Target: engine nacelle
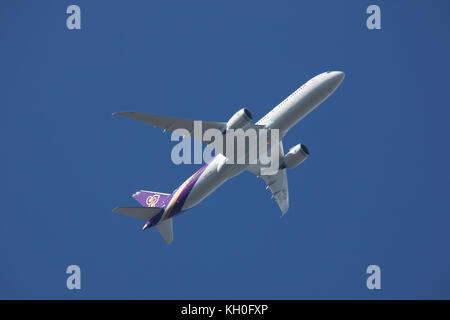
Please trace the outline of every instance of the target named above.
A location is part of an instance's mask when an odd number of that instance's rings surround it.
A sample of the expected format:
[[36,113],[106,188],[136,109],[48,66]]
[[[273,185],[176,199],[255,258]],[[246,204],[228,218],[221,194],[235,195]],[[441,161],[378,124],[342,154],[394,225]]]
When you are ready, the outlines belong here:
[[280,167],[281,169],[288,168],[294,168],[303,162],[309,155],[309,150],[306,146],[302,144],[298,144],[290,149],[288,153],[284,156],[281,162]]
[[249,109],[245,108],[242,108],[231,117],[227,123],[225,128],[224,131],[231,129],[236,129],[245,127],[246,125],[250,123],[253,119],[252,115]]

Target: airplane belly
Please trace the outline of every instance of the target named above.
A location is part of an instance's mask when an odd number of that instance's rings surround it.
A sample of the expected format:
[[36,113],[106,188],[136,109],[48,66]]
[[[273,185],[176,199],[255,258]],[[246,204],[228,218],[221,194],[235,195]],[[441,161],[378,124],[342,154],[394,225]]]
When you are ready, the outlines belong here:
[[200,202],[221,185],[228,180],[228,176],[214,170],[205,170],[205,171],[195,184],[191,191],[187,197],[185,202],[183,206],[183,211],[191,208]]
[[307,115],[326,99],[335,90],[337,86],[342,80],[342,76],[338,76],[339,79],[338,84],[335,79],[326,76],[326,74],[321,74],[310,80],[298,89],[271,111],[266,118],[261,119],[257,124],[263,124],[270,128],[279,128],[282,136],[292,127]]
[[207,167],[195,184],[187,197],[182,209],[183,211],[191,208],[203,200],[225,182],[231,178],[237,175],[246,169],[247,165],[239,165],[235,164],[229,165],[228,164],[222,165],[222,162],[227,159],[223,155],[219,154]]
[[278,117],[274,120],[273,127],[278,128],[283,132],[287,131],[302,119],[319,105],[327,96],[320,86],[307,91],[294,98],[290,104],[286,104],[284,108],[279,112]]

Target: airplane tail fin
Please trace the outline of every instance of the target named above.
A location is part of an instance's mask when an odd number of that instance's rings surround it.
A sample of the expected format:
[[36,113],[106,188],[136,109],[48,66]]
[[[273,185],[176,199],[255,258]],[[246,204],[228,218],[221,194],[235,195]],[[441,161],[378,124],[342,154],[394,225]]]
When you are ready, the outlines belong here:
[[133,198],[137,201],[144,207],[152,207],[161,208],[165,207],[165,206],[171,195],[166,193],[155,192],[143,190],[140,190],[133,195]]
[[[164,208],[170,199],[171,198],[171,194],[150,191],[140,190],[133,195],[133,198],[141,204],[144,208],[134,208],[133,210],[139,213],[133,216],[148,214],[147,212],[140,212],[146,210],[156,210],[151,212],[154,216],[164,210]],[[172,218],[171,218],[156,225],[156,227],[161,235],[168,245],[173,241],[173,225]],[[144,231],[146,229],[153,224],[149,221],[143,228]],[[127,212],[124,214],[132,215],[130,209],[127,209]],[[144,209],[140,211],[138,209]]]

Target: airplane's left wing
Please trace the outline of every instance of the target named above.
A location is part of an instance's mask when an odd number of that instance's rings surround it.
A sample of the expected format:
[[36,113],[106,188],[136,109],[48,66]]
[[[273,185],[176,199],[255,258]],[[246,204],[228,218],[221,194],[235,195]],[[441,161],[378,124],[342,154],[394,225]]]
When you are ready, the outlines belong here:
[[[260,176],[265,182],[268,188],[271,190],[272,196],[276,201],[282,212],[282,216],[286,213],[289,207],[289,197],[287,180],[286,169],[280,169],[276,174],[272,175]],[[249,169],[250,173],[252,171]]]
[[[188,130],[190,134],[194,139],[194,120],[180,118],[170,117],[158,115],[149,114],[138,112],[119,112],[112,114],[127,117],[157,127],[161,128],[168,131],[173,131],[180,128]],[[226,122],[219,122],[201,121],[202,129],[201,135],[200,139],[203,139],[203,133],[207,130],[213,128],[223,131],[226,126]]]
[[[272,175],[260,175],[260,169],[261,169],[259,165],[251,165],[246,169],[264,180],[267,186],[266,189],[271,189],[272,196],[276,201],[282,212],[282,216],[286,213],[289,207],[289,196],[287,178],[286,169],[279,169],[276,174]],[[280,158],[284,156],[283,144],[280,140],[280,148],[279,152]]]

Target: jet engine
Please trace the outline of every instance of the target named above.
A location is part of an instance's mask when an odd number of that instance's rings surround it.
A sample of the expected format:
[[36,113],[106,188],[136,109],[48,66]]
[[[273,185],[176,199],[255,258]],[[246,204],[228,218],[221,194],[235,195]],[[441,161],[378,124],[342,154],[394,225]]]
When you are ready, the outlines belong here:
[[231,129],[236,129],[245,127],[246,125],[250,123],[253,119],[252,115],[249,109],[245,108],[242,108],[231,117],[227,123],[224,131]]
[[280,169],[289,168],[294,168],[296,167],[304,161],[309,155],[309,149],[305,146],[307,145],[299,144],[290,149],[289,151],[283,158],[280,165]]

